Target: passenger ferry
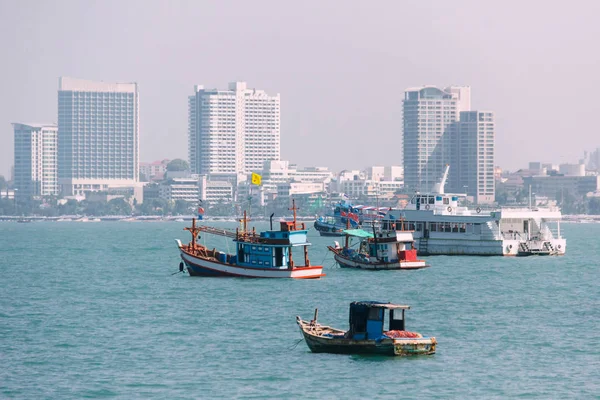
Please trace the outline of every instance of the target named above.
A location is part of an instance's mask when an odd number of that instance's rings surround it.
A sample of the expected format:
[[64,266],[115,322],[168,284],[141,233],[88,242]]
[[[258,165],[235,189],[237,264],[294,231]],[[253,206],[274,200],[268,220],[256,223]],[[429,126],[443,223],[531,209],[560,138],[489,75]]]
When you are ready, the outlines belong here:
[[511,256],[546,255],[564,255],[566,250],[566,239],[562,237],[560,229],[561,213],[558,208],[525,207],[517,208],[502,208],[494,210],[484,210],[478,207],[473,210],[459,205],[458,200],[465,194],[445,194],[444,187],[448,172],[447,166],[442,179],[431,193],[416,193],[404,209],[391,209],[383,219],[383,230],[399,229],[402,223],[404,229],[413,230],[419,255],[488,255]]

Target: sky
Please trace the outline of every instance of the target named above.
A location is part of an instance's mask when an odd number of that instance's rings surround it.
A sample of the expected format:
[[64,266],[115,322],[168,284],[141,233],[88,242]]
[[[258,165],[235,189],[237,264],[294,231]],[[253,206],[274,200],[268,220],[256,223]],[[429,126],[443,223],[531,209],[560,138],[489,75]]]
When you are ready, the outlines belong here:
[[529,161],[573,163],[584,157],[582,152],[600,147],[600,129],[596,121],[600,111],[600,23],[600,1],[549,2],[545,1],[323,1],[111,1],[56,1],[0,0],[0,173],[8,178],[13,161],[13,122],[56,122],[58,77],[65,76],[110,82],[138,82],[140,97],[140,160],[151,161],[167,158],[187,158],[187,99],[196,84],[223,89],[232,81],[246,81],[249,87],[281,94],[281,158],[302,166],[324,166],[334,170],[361,169],[371,165],[400,165],[402,150],[402,101],[405,88],[426,85],[469,85],[472,92],[472,109],[496,112],[496,164],[507,170],[526,168]]

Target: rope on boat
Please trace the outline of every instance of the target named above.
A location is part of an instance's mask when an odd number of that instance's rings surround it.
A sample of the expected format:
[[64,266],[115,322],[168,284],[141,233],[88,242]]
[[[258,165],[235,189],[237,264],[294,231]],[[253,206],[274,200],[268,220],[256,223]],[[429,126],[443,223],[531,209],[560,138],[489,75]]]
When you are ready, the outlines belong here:
[[305,339],[303,338],[299,339],[299,340],[295,342],[295,344],[289,347],[288,346],[288,350],[292,350],[295,349],[298,345],[300,343]]

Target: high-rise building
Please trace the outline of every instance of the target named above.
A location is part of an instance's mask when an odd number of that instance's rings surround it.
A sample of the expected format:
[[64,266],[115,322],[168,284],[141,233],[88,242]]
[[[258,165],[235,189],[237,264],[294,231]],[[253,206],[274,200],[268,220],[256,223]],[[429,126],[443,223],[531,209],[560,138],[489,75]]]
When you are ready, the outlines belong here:
[[456,192],[465,193],[477,204],[489,204],[495,201],[494,157],[495,123],[493,112],[483,111],[462,111],[460,115],[460,119],[456,124],[457,153],[453,158],[457,161],[450,167],[455,169],[454,180],[450,182],[450,188]]
[[245,82],[231,82],[228,90],[206,89],[200,85],[195,86],[195,94],[188,99],[189,115],[188,123],[189,149],[189,159],[192,172],[213,178],[238,179],[249,172],[262,170],[265,160],[280,160],[280,94],[272,96],[261,90],[248,89]]
[[108,83],[61,77],[59,81],[58,100],[58,146],[59,184],[64,195],[80,195],[88,191],[106,190],[112,188],[137,187],[139,179],[139,101],[137,83]]
[[39,124],[13,123],[14,131],[14,183],[17,199],[28,199],[39,196],[58,195],[57,147],[58,135],[58,128],[56,124]]
[[406,89],[404,103],[404,134],[403,138],[405,187],[417,191],[430,191],[442,176],[445,166],[449,163],[450,169],[446,189],[455,193],[467,193],[475,202],[483,204],[493,202],[495,195],[493,174],[494,164],[494,141],[495,137],[494,114],[490,112],[471,111],[471,92],[468,86],[453,86],[442,89],[431,86]]
[[[465,108],[470,101],[470,88],[448,88],[444,90],[431,86],[406,89],[403,104],[404,131],[403,136],[403,153],[405,186],[411,190],[422,191],[429,191],[442,176],[445,165],[450,162],[455,144],[452,138],[452,126],[459,118],[459,109]],[[458,99],[462,89],[463,99]]]

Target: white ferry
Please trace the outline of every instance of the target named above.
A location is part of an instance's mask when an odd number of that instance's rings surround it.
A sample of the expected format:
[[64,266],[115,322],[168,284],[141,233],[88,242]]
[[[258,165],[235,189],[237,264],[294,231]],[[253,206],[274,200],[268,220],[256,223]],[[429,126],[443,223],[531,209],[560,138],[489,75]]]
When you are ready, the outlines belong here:
[[383,229],[403,229],[414,230],[414,237],[419,255],[488,255],[511,256],[546,255],[564,255],[566,250],[566,239],[561,236],[560,223],[562,216],[558,208],[525,207],[521,208],[503,208],[492,210],[483,210],[479,207],[473,210],[458,205],[458,200],[466,194],[445,194],[444,188],[448,173],[447,166],[442,180],[436,184],[432,193],[416,193],[404,209],[391,209],[383,220]]

